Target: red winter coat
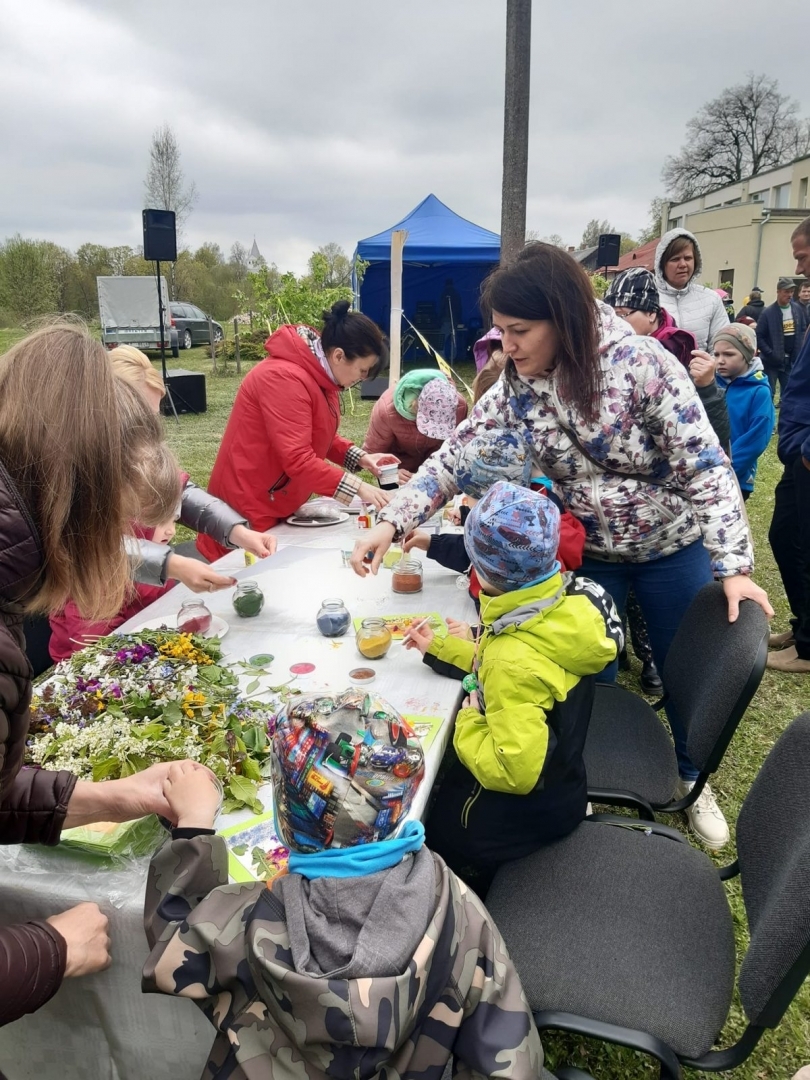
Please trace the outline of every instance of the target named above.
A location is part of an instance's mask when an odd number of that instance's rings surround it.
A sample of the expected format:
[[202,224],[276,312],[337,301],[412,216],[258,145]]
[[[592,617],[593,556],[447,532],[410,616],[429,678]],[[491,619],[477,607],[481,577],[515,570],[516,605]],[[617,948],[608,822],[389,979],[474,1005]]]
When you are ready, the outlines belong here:
[[[254,530],[265,531],[290,515],[314,493],[333,497],[345,471],[341,466],[352,443],[337,435],[340,417],[339,389],[293,326],[280,327],[266,342],[268,356],[251,370],[241,384],[213,467],[208,490],[245,516]],[[208,536],[199,535],[196,546],[211,562],[227,552]]]

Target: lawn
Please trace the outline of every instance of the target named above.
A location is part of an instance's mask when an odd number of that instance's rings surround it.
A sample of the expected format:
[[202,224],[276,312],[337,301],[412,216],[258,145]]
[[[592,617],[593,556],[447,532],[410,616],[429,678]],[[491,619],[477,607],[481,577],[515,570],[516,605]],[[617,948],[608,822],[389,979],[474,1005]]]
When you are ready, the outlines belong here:
[[[786,725],[808,706],[810,684],[802,677],[767,673],[712,785],[732,827],[740,805],[766,753]],[[202,371],[207,375],[208,411],[202,416],[181,415],[178,423],[172,418],[166,420],[167,436],[181,463],[197,484],[206,485],[239,381],[234,371],[214,375],[206,349],[198,348],[172,361],[170,366]],[[733,1073],[736,1080],[785,1080],[810,1060],[810,983],[806,983],[778,1029],[764,1038],[748,1063]],[[780,472],[774,440],[761,461],[756,491],[747,505],[755,540],[757,563],[756,580],[766,588],[776,612],[775,629],[787,628],[788,608],[767,540],[774,488]],[[606,1048],[580,1039],[545,1036],[544,1044],[551,1066],[565,1062],[589,1069],[599,1080],[639,1080],[659,1075],[650,1059],[614,1048]],[[351,398],[344,394],[341,432],[360,444],[366,428],[372,403],[360,401],[356,391]],[[746,947],[745,916],[737,883],[732,883],[729,893],[735,914],[739,955]],[[737,1003],[723,1036],[726,1043],[735,1040],[746,1023]],[[16,332],[0,330],[0,352],[13,342]],[[732,846],[717,863],[731,862]],[[470,368],[460,368],[464,378],[471,382]],[[687,1070],[688,1077],[704,1075]]]

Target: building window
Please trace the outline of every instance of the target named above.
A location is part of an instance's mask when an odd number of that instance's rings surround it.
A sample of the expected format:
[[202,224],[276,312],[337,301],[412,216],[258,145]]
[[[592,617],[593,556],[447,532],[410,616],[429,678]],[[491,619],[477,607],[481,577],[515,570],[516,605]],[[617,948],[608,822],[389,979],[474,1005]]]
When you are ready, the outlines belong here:
[[798,207],[803,209],[807,207],[808,183],[808,177],[803,177],[799,183]]
[[760,202],[767,206],[770,189],[765,189],[763,190],[752,193],[751,198],[753,202]]
[[772,207],[776,209],[788,208],[790,204],[790,191],[791,185],[788,183],[773,188],[773,200]]
[[733,292],[734,278],[734,269],[725,268],[718,272],[718,276],[719,288],[725,289],[731,293]]
[[669,230],[682,227],[683,223],[683,217],[678,217],[676,218],[671,218],[668,223]]
[[729,200],[723,203],[723,206],[731,206],[741,204],[742,201],[740,197],[733,199]]

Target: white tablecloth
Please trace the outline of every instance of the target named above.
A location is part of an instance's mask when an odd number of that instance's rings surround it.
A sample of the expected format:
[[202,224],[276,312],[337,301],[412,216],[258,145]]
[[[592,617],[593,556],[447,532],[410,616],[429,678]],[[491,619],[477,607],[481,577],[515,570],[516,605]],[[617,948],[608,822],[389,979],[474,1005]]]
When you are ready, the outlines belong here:
[[[147,862],[141,859],[122,871],[100,870],[92,860],[61,851],[0,847],[0,922],[48,916],[87,899],[98,902],[110,918],[114,960],[105,973],[65,982],[55,998],[38,1012],[0,1030],[0,1069],[11,1080],[141,1080],[164,1077],[174,1080],[198,1080],[213,1039],[213,1030],[191,1002],[140,993],[140,974],[147,952],[142,922],[143,896]],[[377,578],[360,579],[342,563],[341,549],[350,549],[359,533],[354,517],[344,524],[315,530],[280,525],[275,531],[280,546],[315,552],[282,569],[273,569],[271,559],[252,568],[267,601],[259,617],[243,620],[234,614],[231,589],[204,597],[212,612],[225,618],[231,628],[222,641],[225,659],[237,660],[268,652],[276,657],[269,669],[273,684],[289,678],[289,666],[300,661],[315,663],[315,672],[295,681],[304,690],[320,688],[341,689],[348,685],[348,671],[355,666],[374,666],[378,673],[372,688],[402,712],[448,718],[427,756],[426,776],[413,810],[421,815],[450,734],[460,695],[459,683],[437,676],[421,663],[420,655],[395,643],[384,660],[368,662],[358,654],[352,633],[341,639],[325,639],[316,631],[315,616],[322,598],[342,597],[353,617],[438,611],[443,615],[470,620],[475,612],[466,592],[456,588],[456,574],[425,560],[423,593],[401,596],[391,592],[391,571],[381,570]],[[122,629],[130,629],[147,619],[175,614],[190,592],[179,585]],[[224,570],[244,567],[243,552],[232,552],[218,563]],[[287,560],[303,553],[299,550],[284,556]]]

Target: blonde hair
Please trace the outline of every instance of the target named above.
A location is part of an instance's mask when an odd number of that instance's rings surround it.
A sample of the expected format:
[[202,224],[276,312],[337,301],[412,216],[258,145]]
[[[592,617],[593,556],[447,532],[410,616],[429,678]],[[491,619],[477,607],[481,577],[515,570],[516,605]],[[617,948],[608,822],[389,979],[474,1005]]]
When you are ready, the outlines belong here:
[[505,366],[506,357],[502,350],[496,348],[490,357],[475,377],[473,384],[473,404],[477,404],[481,397],[494,385],[498,382]]
[[121,539],[137,507],[138,466],[145,449],[162,441],[161,422],[135,390],[114,377],[104,348],[80,327],[61,322],[33,332],[0,357],[0,458],[37,531],[43,558],[42,573],[23,601],[27,610],[46,613],[60,610],[71,598],[83,616],[97,621],[115,615],[128,595],[129,565]]
[[132,491],[137,507],[133,518],[142,526],[155,527],[176,519],[180,505],[182,490],[181,476],[178,463],[173,453],[164,442],[144,447],[136,468],[136,478],[133,483]]
[[139,390],[144,386],[157,391],[163,396],[166,392],[165,385],[161,376],[155,369],[149,359],[142,351],[131,345],[120,345],[110,351],[109,358],[115,375],[125,382]]

